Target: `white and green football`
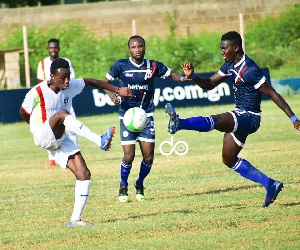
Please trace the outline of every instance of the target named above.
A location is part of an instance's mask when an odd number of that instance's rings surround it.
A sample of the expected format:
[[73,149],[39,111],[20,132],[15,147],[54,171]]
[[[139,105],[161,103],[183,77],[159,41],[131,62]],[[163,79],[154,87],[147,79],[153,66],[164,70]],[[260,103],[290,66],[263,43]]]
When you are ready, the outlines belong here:
[[128,109],[125,113],[123,118],[123,122],[127,129],[134,132],[138,132],[144,129],[147,123],[147,115],[145,111],[141,108],[137,107],[135,107]]

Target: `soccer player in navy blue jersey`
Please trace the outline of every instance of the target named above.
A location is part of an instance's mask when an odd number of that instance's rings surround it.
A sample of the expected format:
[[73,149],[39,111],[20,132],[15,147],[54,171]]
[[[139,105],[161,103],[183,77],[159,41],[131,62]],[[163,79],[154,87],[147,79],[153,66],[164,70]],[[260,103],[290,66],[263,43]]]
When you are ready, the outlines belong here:
[[248,161],[239,157],[238,156],[244,145],[248,136],[257,131],[260,125],[261,117],[261,99],[263,94],[270,98],[290,119],[293,124],[295,129],[300,130],[300,122],[284,99],[275,90],[267,81],[260,68],[255,62],[244,53],[242,46],[242,40],[240,34],[234,31],[229,31],[221,37],[220,47],[224,62],[219,71],[209,78],[204,78],[199,76],[194,73],[194,67],[192,63],[185,63],[181,65],[185,75],[203,89],[210,90],[217,86],[228,78],[232,80],[235,102],[236,106],[232,111],[207,117],[198,116],[185,119],[180,118],[170,103],[166,104],[165,111],[169,117],[168,131],[173,134],[180,130],[193,130],[201,132],[207,132],[214,129],[224,133],[222,154],[223,162],[226,166],[248,179],[261,184],[266,190],[266,198],[261,207],[266,207],[272,204],[283,187],[283,183],[269,177],[256,168]]
[[[110,69],[106,75],[105,81],[109,83],[116,79],[119,79],[119,87],[129,87],[132,91],[135,97],[130,99],[120,98],[118,94],[113,93],[109,91],[105,91],[116,105],[119,105],[120,131],[121,142],[124,154],[120,168],[120,177],[121,177],[119,193],[119,200],[122,202],[129,202],[128,191],[128,179],[135,156],[135,145],[138,140],[143,159],[140,165],[140,170],[139,175],[135,183],[136,193],[136,199],[142,202],[145,198],[144,193],[144,181],[146,177],[150,172],[154,159],[155,137],[155,131],[153,115],[155,109],[154,102],[154,77],[160,77],[164,78],[169,77],[178,82],[187,80],[187,77],[183,79],[182,75],[173,71],[159,61],[144,59],[146,48],[145,40],[140,36],[131,36],[128,41],[128,46],[131,57],[124,59],[117,60]],[[132,132],[125,127],[122,120],[125,113],[128,109],[134,107],[141,107],[146,111],[148,119],[145,129],[139,132]]]

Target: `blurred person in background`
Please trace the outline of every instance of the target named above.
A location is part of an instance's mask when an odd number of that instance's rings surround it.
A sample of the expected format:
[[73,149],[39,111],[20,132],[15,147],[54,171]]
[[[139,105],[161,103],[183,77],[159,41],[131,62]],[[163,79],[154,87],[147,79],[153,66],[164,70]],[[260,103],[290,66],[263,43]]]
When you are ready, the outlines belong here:
[[[70,60],[66,58],[62,57],[59,56],[60,48],[60,44],[59,40],[55,38],[52,38],[48,40],[48,45],[47,49],[49,54],[49,57],[44,58],[39,62],[37,70],[37,78],[39,82],[46,81],[50,81],[50,68],[51,64],[55,59],[59,58],[63,58],[69,62],[70,68],[70,78],[75,78],[75,73]],[[48,152],[48,161],[46,161],[45,166],[47,168],[55,166],[56,164],[55,160],[52,158],[50,152]],[[76,134],[70,131],[68,131],[69,136],[74,143],[78,146],[78,138]],[[71,108],[70,112],[73,117],[76,118],[75,112],[73,107],[71,104]]]

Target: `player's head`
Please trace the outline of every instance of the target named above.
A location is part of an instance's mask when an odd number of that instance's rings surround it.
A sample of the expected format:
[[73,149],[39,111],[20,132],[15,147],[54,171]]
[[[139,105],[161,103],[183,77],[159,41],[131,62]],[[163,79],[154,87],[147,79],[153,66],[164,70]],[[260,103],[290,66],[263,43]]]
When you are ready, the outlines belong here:
[[133,35],[135,36],[131,36],[128,41],[128,47],[130,47],[130,41],[133,39],[141,39],[143,42],[145,48],[146,46],[146,44],[144,38],[138,35]]
[[57,87],[59,89],[67,89],[69,85],[70,75],[70,69],[69,62],[66,60],[62,58],[56,58],[51,64],[50,70],[51,76],[51,83],[54,83]]
[[59,40],[55,38],[52,38],[48,40],[48,47],[47,47],[50,58],[52,61],[59,57],[59,53],[60,49]]
[[56,74],[58,69],[63,68],[61,69],[66,69],[70,70],[69,62],[63,58],[59,58],[55,60],[51,63],[50,69],[50,73],[55,75]]
[[222,55],[225,61],[236,61],[237,57],[237,55],[241,56],[243,53],[242,43],[242,39],[239,33],[235,31],[230,31],[222,35],[220,44],[221,52]]
[[128,41],[128,46],[131,56],[132,60],[135,62],[140,63],[143,61],[145,53],[146,47],[145,40],[141,36],[135,35],[136,36],[131,36]]
[[222,41],[226,41],[224,40],[230,41],[232,45],[236,45],[241,47],[242,49],[242,39],[239,33],[235,31],[230,31],[222,35],[221,40]]

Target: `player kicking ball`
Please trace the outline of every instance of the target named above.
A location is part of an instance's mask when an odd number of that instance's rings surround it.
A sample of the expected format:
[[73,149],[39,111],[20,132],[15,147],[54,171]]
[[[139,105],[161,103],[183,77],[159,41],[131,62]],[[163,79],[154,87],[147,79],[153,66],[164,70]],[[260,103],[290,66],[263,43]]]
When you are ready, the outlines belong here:
[[200,116],[180,119],[173,106],[169,103],[166,104],[165,111],[169,118],[168,130],[172,135],[181,130],[192,130],[202,132],[208,132],[214,129],[224,133],[223,146],[222,153],[223,163],[228,167],[247,179],[261,184],[266,190],[266,198],[261,207],[267,207],[276,200],[283,187],[283,182],[271,178],[264,174],[245,159],[237,157],[245,144],[248,135],[256,132],[260,126],[261,116],[261,104],[262,94],[266,95],[280,108],[281,108],[290,119],[293,124],[295,129],[300,130],[300,122],[284,99],[275,90],[267,81],[260,68],[254,61],[245,54],[242,48],[242,40],[240,35],[234,31],[230,31],[222,36],[220,44],[221,53],[225,62],[221,67],[219,71],[209,78],[204,78],[199,76],[194,73],[194,66],[190,63],[184,63],[182,66],[184,73],[190,80],[195,82],[200,87],[206,90],[213,89],[228,78],[232,79],[236,107],[232,111],[206,117]]
[[131,89],[125,88],[119,88],[96,79],[89,78],[81,79],[70,79],[70,70],[68,61],[62,58],[58,58],[51,63],[51,77],[50,81],[44,81],[31,89],[26,95],[20,109],[20,115],[30,126],[30,132],[32,133],[35,145],[50,151],[56,162],[64,169],[68,168],[72,171],[76,178],[75,191],[75,202],[71,219],[67,224],[68,227],[81,226],[92,226],[81,219],[81,215],[86,204],[90,191],[90,182],[91,174],[79,149],[70,138],[65,130],[71,131],[93,142],[103,150],[107,152],[110,148],[115,131],[115,126],[110,126],[107,132],[101,135],[93,133],[90,129],[70,114],[70,110],[73,98],[82,92],[85,87],[91,86],[96,88],[107,89],[123,97],[128,98],[133,97]]

